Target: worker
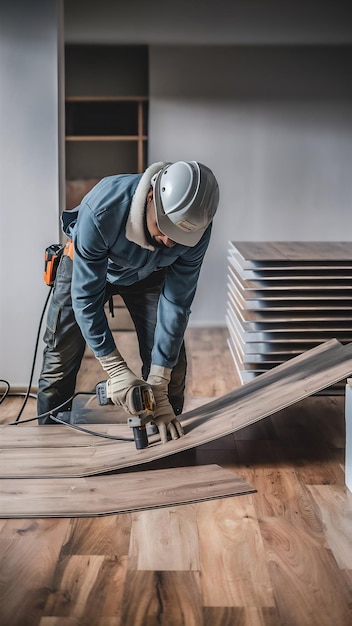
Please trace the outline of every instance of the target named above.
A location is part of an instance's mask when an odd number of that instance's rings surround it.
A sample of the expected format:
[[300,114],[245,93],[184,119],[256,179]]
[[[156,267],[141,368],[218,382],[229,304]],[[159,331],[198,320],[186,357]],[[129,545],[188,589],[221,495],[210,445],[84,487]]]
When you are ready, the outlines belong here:
[[[57,414],[56,409],[71,411],[76,379],[87,343],[108,376],[112,401],[125,409],[126,413],[133,414],[131,392],[135,386],[146,385],[152,389],[156,404],[153,421],[158,428],[162,442],[181,437],[184,433],[178,418],[183,408],[187,362],[184,337],[203,259],[209,243],[213,218],[218,207],[219,193],[216,177],[208,167],[195,161],[179,161],[172,163],[153,163],[141,174],[124,174],[108,176],[99,181],[82,200],[78,208],[62,213],[62,226],[68,240],[59,264],[48,312],[42,368],[38,384],[38,424],[55,423],[48,413]],[[131,371],[116,345],[103,307],[116,294],[120,294],[130,314],[136,330],[142,364],[141,378]]]

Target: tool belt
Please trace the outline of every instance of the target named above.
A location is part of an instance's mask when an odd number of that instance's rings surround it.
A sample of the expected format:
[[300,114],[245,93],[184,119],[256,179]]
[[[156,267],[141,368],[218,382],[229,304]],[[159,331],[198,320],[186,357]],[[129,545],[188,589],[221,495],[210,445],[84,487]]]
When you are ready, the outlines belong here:
[[[49,286],[53,286],[55,281],[57,270],[61,256],[68,256],[72,261],[74,254],[74,245],[72,240],[68,238],[65,245],[58,244],[54,244],[45,249],[45,258],[44,281]],[[114,317],[114,306],[113,297],[111,294],[108,299],[109,311],[112,317]]]
[[61,256],[64,255],[69,256],[70,259],[73,260],[74,247],[73,243],[71,239],[67,239],[65,246],[58,244],[53,244],[47,248],[46,247],[45,254],[44,281],[48,286],[53,286],[56,276],[57,270]]

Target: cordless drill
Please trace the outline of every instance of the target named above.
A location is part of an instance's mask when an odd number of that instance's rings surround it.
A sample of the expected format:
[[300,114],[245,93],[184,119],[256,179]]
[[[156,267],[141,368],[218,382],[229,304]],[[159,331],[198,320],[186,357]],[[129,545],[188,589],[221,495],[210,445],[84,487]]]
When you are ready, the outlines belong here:
[[[132,428],[136,449],[142,449],[148,447],[148,440],[146,424],[151,421],[155,410],[155,401],[153,393],[149,386],[137,386],[132,389],[132,399],[135,415],[128,417],[127,424]],[[99,405],[103,405],[112,404],[109,381],[102,381],[96,385],[96,394]]]

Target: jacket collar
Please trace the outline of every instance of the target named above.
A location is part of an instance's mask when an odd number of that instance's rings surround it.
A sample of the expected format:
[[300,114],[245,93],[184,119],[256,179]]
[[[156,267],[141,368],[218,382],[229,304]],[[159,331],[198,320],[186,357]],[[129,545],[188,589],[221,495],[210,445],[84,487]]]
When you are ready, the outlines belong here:
[[127,221],[126,228],[126,238],[130,241],[146,249],[153,251],[156,249],[146,240],[144,226],[144,220],[147,195],[151,186],[151,178],[167,164],[163,162],[159,162],[151,165],[144,172],[137,186],[136,190],[132,199],[130,211]]

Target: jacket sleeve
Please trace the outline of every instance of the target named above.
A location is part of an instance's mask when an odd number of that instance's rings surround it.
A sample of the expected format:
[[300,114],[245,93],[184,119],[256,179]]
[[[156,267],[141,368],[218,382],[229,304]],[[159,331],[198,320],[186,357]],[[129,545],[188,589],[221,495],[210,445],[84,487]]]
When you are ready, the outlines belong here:
[[154,339],[154,345],[152,355],[152,363],[160,366],[171,368],[176,364],[191,311],[191,307],[196,291],[199,276],[205,253],[209,244],[212,225],[210,224],[198,244],[189,249],[167,268],[165,283],[159,300],[157,322]]
[[115,343],[104,310],[104,301],[108,260],[109,242],[106,235],[102,232],[91,211],[88,204],[80,209],[78,222],[74,235],[74,244],[75,248],[73,268],[72,287],[72,304],[76,320],[87,343],[97,357],[107,355],[115,349]]

